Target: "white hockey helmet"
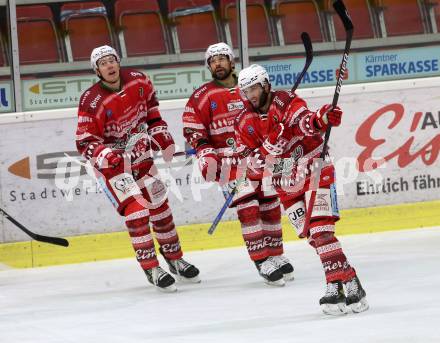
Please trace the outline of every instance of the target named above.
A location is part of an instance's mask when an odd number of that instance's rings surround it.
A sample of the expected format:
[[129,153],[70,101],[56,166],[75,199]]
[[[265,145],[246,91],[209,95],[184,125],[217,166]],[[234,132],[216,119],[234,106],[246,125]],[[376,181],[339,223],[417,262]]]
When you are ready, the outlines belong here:
[[209,46],[206,51],[205,54],[205,62],[206,66],[209,66],[209,62],[210,58],[211,58],[218,55],[224,55],[228,56],[230,61],[233,62],[235,57],[233,51],[230,46],[223,42],[221,42]]
[[257,64],[252,64],[252,65],[244,69],[239,72],[238,81],[238,85],[241,91],[245,89],[254,85],[260,83],[263,88],[264,85],[269,83],[269,76],[265,68]]
[[120,58],[118,54],[115,49],[107,45],[103,45],[105,46],[101,46],[94,49],[93,50],[91,54],[90,60],[92,68],[96,71],[98,69],[97,62],[101,58],[106,56],[111,55],[115,56],[118,63],[120,62]]

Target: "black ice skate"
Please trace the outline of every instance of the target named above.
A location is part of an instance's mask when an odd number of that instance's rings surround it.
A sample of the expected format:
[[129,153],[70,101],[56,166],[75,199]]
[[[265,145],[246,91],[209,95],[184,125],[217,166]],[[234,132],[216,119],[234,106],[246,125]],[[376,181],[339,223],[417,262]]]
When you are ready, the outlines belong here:
[[283,255],[280,255],[276,256],[271,256],[267,259],[271,259],[274,265],[282,272],[284,279],[284,280],[289,281],[294,279],[294,269],[292,265],[288,259]]
[[272,259],[268,258],[264,260],[254,261],[261,277],[262,276],[265,280],[265,282],[269,285],[280,286],[284,286],[285,282],[283,278],[283,274],[279,269],[274,263]]
[[147,277],[148,281],[160,290],[164,292],[175,292],[177,289],[175,285],[175,279],[169,274],[165,271],[159,266],[150,269],[144,270]]
[[169,267],[169,271],[176,276],[179,280],[193,283],[197,283],[201,282],[199,275],[199,270],[193,265],[189,263],[182,258],[175,260],[169,260],[164,258],[167,263]]
[[368,310],[369,306],[366,297],[366,293],[361,284],[357,276],[352,279],[344,284],[346,292],[346,305],[351,308],[354,313],[359,313]]
[[343,286],[341,281],[331,282],[327,283],[326,294],[321,298],[319,302],[322,310],[325,314],[332,315],[345,315],[348,311],[346,304],[346,298],[344,294]]

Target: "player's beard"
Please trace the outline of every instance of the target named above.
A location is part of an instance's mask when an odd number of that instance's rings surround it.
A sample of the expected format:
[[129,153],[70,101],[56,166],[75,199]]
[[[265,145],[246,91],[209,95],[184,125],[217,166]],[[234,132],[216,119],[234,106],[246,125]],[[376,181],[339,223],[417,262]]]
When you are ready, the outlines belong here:
[[232,72],[232,68],[228,67],[230,68],[218,68],[211,73],[213,78],[216,80],[222,81],[228,78]]
[[258,106],[257,110],[258,109],[259,109],[263,108],[267,101],[268,100],[269,92],[266,92],[263,88],[263,91],[261,95],[260,96]]

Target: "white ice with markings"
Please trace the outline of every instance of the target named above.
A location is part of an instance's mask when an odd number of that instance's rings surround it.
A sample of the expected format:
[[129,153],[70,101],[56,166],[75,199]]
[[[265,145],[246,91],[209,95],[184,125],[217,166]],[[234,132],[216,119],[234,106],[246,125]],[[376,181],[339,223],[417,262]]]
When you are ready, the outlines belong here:
[[247,256],[244,247],[188,253],[184,256],[200,268],[203,281],[199,284],[178,284],[178,293],[166,294],[157,291],[151,286],[133,258],[120,260],[42,268],[0,271],[0,343],[74,343],[189,342],[336,342],[371,343],[440,342],[440,274],[438,270],[440,258],[440,227],[433,228],[339,237],[350,261],[356,269],[366,291],[370,307],[367,312],[332,318],[321,313],[318,302],[324,291],[324,279],[318,257],[305,241],[286,243],[286,254],[295,264],[295,280],[279,288],[265,285]]

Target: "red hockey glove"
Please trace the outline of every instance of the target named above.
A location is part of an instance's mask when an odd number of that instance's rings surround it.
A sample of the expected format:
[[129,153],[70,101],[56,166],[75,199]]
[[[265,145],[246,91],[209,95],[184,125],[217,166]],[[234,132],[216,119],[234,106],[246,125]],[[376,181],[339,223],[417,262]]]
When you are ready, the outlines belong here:
[[220,180],[221,170],[221,161],[213,148],[207,145],[198,149],[196,155],[199,161],[199,167],[201,171],[202,175],[206,181],[211,182]]
[[266,140],[264,141],[260,151],[264,156],[270,155],[274,156],[278,156],[283,153],[285,148],[290,141],[293,137],[292,133],[290,129],[285,127],[284,123],[279,123],[269,134]]
[[175,152],[175,144],[173,139],[171,135],[168,130],[168,127],[165,121],[159,120],[150,125],[147,131],[150,136],[151,140],[151,146],[153,150],[157,152],[161,150],[163,154],[163,159],[167,162],[171,161]]
[[316,127],[322,131],[325,131],[329,125],[334,126],[339,126],[341,123],[341,118],[343,113],[341,109],[337,106],[333,108],[331,104],[327,104],[322,106],[316,114],[315,123]]
[[121,155],[113,151],[109,148],[102,148],[98,153],[96,157],[96,161],[95,164],[98,169],[111,168],[116,168],[121,163],[123,159]]

